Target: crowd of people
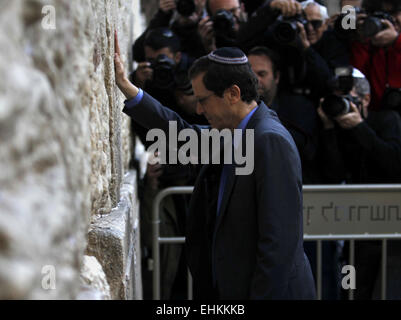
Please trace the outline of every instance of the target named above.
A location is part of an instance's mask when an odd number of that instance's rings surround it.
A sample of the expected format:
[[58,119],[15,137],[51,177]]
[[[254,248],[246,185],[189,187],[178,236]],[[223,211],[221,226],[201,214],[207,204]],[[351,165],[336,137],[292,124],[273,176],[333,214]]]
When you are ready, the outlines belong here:
[[[219,48],[226,47],[238,47],[245,53],[258,80],[259,99],[275,112],[294,140],[301,159],[303,184],[364,184],[401,183],[401,0],[339,0],[339,7],[351,6],[355,8],[347,14],[342,13],[329,16],[327,8],[318,1],[272,0],[259,1],[221,0],[160,0],[158,10],[145,31],[133,44],[133,59],[138,66],[130,76],[130,81],[192,124],[207,125],[207,120],[196,112],[197,100],[194,96],[188,71],[195,60]],[[151,236],[150,221],[152,200],[157,192],[166,187],[181,185],[193,185],[197,173],[190,166],[149,164],[143,187],[141,206],[144,292],[147,299],[151,299],[151,280],[148,262],[151,257]],[[357,271],[355,299],[374,299],[380,287],[380,243],[357,241],[355,265]],[[185,253],[179,245],[162,246],[162,299],[185,299],[186,289]],[[347,264],[347,244],[335,241],[323,243],[323,299],[342,299],[340,272],[342,264]],[[178,195],[164,201],[161,216],[161,236],[178,236],[184,234],[186,212],[189,200],[186,196]],[[395,265],[400,266],[401,246],[396,242],[389,242],[388,253]],[[400,276],[395,273],[393,284],[388,292],[388,298],[401,299]],[[132,129],[146,146],[146,129],[132,119]],[[305,249],[315,273],[315,245],[305,242]],[[344,22],[354,18],[355,28],[344,28]]]

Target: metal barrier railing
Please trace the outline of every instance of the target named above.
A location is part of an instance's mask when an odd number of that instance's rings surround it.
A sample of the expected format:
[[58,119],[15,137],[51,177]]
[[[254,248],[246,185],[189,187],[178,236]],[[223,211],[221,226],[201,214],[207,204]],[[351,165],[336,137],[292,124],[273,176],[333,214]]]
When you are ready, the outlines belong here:
[[[397,232],[401,230],[401,218],[400,214],[401,202],[401,185],[342,185],[340,186],[303,186],[304,200],[304,214],[305,212],[305,202],[311,202],[308,196],[313,195],[313,202],[315,206],[307,205],[307,217],[304,216],[304,231],[309,229],[313,232],[320,231],[323,225],[319,219],[316,219],[317,223],[310,223],[310,208],[314,208],[320,206],[322,210],[322,216],[328,221],[324,213],[329,207],[319,204],[320,198],[330,195],[330,199],[343,196],[354,196],[358,195],[362,198],[361,193],[367,198],[372,200],[371,195],[373,192],[376,196],[375,202],[388,207],[387,216],[384,208],[384,220],[383,216],[373,221],[388,222],[384,227],[380,226],[381,233],[372,234],[372,226],[364,220],[364,226],[371,234],[362,233],[357,227],[354,234],[343,234],[336,232],[339,229],[337,224],[326,234],[308,234],[304,232],[304,241],[317,241],[317,273],[316,277],[317,299],[322,300],[322,241],[349,240],[350,244],[349,261],[350,265],[354,265],[355,257],[355,240],[382,240],[382,257],[381,267],[382,271],[381,280],[381,297],[384,301],[386,297],[387,240],[394,239],[401,240],[401,235]],[[159,213],[161,201],[166,197],[173,194],[192,194],[194,187],[188,186],[186,187],[173,187],[165,189],[158,193],[153,203],[152,218],[153,242],[152,248],[153,268],[153,300],[160,300],[160,244],[183,244],[185,241],[185,237],[160,237],[160,230],[159,226],[160,222]],[[361,220],[362,209],[369,207],[365,205],[348,205],[349,209],[349,219],[352,223],[352,209],[357,209],[358,224]],[[339,222],[337,214],[340,207],[344,210],[351,197],[345,197],[342,202],[341,206],[335,206],[335,221]],[[192,278],[188,270],[188,299],[192,300],[193,296],[192,291]],[[390,208],[396,209],[396,223],[391,222],[391,213]],[[349,299],[353,301],[353,290],[349,289]],[[372,208],[371,213],[371,223],[374,211]],[[334,207],[332,201],[330,207]],[[387,221],[383,221],[388,217]]]

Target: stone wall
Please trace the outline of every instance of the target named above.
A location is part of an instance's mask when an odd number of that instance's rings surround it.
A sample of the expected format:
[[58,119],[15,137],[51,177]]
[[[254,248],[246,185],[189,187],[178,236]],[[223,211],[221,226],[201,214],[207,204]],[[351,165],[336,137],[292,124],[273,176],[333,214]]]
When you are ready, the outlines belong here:
[[132,41],[132,0],[0,0],[0,103],[0,298],[45,299],[75,299],[80,289],[80,272],[87,243],[87,235],[91,221],[95,223],[100,216],[109,215],[113,207],[118,207],[121,196],[120,188],[128,168],[131,147],[128,118],[121,113],[123,97],[114,84],[113,54],[114,50],[113,32],[116,28],[120,37],[120,45],[128,68],[129,45]]

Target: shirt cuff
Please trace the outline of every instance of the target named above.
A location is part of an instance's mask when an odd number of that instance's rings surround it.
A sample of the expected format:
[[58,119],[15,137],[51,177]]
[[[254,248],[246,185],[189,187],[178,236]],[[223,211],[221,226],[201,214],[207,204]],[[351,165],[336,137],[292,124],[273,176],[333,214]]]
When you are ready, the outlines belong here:
[[128,108],[134,107],[140,103],[142,101],[144,93],[142,89],[139,89],[138,94],[133,98],[124,102],[125,103],[125,107]]

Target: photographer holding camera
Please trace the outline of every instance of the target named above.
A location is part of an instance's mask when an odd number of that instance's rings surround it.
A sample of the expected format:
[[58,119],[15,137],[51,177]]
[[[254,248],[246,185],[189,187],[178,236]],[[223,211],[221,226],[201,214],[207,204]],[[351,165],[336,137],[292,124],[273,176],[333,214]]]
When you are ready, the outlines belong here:
[[133,46],[133,60],[140,62],[145,60],[144,45],[145,38],[148,32],[153,29],[162,27],[169,28],[177,35],[180,40],[181,46],[181,50],[194,58],[198,58],[204,54],[204,50],[202,42],[198,32],[198,24],[200,20],[206,13],[205,6],[206,0],[159,0],[159,9],[149,23],[147,28],[143,34],[136,40]]
[[236,46],[237,42],[237,35],[241,25],[246,19],[244,7],[239,0],[207,0],[206,5],[208,16],[204,17],[199,23],[198,29],[206,54],[220,47],[229,46]]
[[369,108],[373,110],[386,109],[396,109],[400,110],[401,104],[401,39],[400,35],[401,27],[401,1],[397,0],[385,0],[381,1],[373,0],[364,0],[363,5],[365,13],[358,16],[357,28],[361,39],[352,44],[351,64],[366,74],[372,86],[372,102]]
[[[324,126],[321,133],[320,150],[322,172],[325,179],[324,183],[370,184],[391,183],[401,183],[401,118],[396,112],[389,110],[375,111],[369,110],[370,97],[370,86],[368,81],[360,71],[351,68],[351,72],[346,72],[347,67],[337,72],[337,77],[335,94],[327,96],[322,102],[318,112]],[[380,282],[381,242],[375,241],[355,241],[356,289],[354,295],[355,299],[378,299],[380,295]],[[401,251],[399,242],[390,241],[388,245],[388,260],[387,271],[388,279],[392,279],[391,283],[387,282],[387,299],[401,299],[399,268]],[[348,242],[346,242],[343,253],[346,261],[348,256]]]
[[144,41],[145,61],[140,62],[137,68],[130,77],[131,82],[149,92],[160,101],[170,106],[190,123],[197,123],[201,124],[207,121],[196,114],[192,89],[187,73],[194,60],[186,54],[180,50],[180,40],[169,28],[157,28],[148,31]]
[[256,46],[268,46],[274,48],[282,58],[284,67],[282,73],[281,85],[294,94],[301,94],[312,100],[317,109],[319,99],[328,89],[327,84],[332,74],[328,64],[318,51],[317,46],[326,28],[327,8],[313,1],[299,2],[289,0],[276,0],[267,2],[257,10],[240,30],[238,40],[242,48],[247,51]]
[[384,110],[377,112],[369,110],[369,106],[371,98],[369,82],[359,70],[353,69],[351,82],[340,75],[335,95],[328,95],[322,102],[318,112],[323,124],[321,147],[322,147],[322,163],[324,163],[324,173],[328,183],[396,183],[401,181],[401,122],[400,117],[396,112],[389,110]]

